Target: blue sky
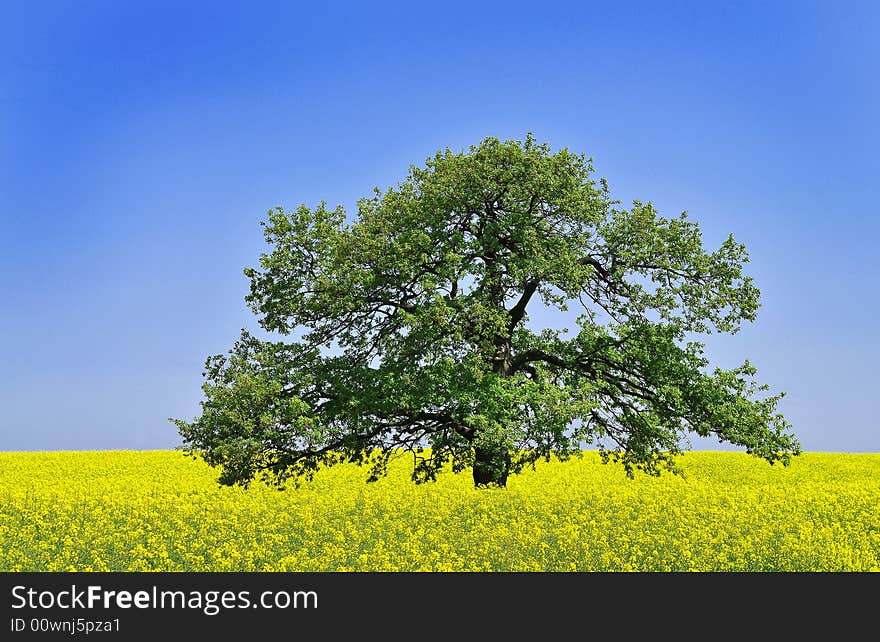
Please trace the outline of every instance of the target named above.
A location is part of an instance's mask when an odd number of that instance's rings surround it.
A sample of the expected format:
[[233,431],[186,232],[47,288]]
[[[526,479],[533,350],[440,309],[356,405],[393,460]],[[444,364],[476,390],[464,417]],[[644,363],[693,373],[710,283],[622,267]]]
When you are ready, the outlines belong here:
[[242,326],[257,327],[243,302],[248,283],[242,272],[265,249],[258,223],[270,207],[327,202],[352,211],[356,198],[401,181],[408,167],[446,146],[459,151],[489,135],[522,139],[528,131],[552,145],[588,154],[619,200],[650,200],[667,216],[685,210],[703,226],[706,245],[717,245],[729,232],[749,247],[750,272],[763,294],[758,320],[735,336],[709,338],[709,356],[727,368],[748,357],[774,391],[787,390],[781,406],[807,450],[880,452],[876,413],[878,330],[880,124],[880,10],[875,3],[664,3],[362,3],[211,3],[31,2],[0,8],[0,348],[0,450],[167,448],[180,442],[167,418],[197,415],[204,358],[228,349]]

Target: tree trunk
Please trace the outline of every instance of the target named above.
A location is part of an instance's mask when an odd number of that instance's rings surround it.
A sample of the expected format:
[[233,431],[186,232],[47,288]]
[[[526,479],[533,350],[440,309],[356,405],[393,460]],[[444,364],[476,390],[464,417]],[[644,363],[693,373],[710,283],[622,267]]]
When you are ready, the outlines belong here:
[[[511,457],[509,451],[502,445],[484,445],[480,447],[475,447],[473,470],[474,487],[505,487],[511,466]],[[491,355],[492,372],[506,378],[511,375],[511,361],[512,347],[508,337],[499,337],[495,342],[495,352]]]
[[506,448],[482,448],[476,447],[473,470],[474,487],[483,487],[490,486],[505,487],[511,465],[511,457]]

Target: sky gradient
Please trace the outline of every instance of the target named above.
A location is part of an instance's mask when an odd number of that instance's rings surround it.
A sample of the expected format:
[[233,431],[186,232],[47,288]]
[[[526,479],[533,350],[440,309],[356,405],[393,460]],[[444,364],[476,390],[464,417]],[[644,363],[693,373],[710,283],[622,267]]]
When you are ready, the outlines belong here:
[[[758,319],[733,337],[708,337],[708,354],[718,366],[733,367],[748,357],[772,391],[788,391],[780,405],[807,451],[880,452],[877,412],[878,323],[880,139],[880,11],[876,3],[510,3],[355,4],[307,3],[207,3],[31,2],[0,9],[0,347],[0,450],[145,449],[174,447],[180,440],[168,417],[192,418],[198,413],[205,356],[227,351],[243,327],[258,327],[243,301],[249,284],[242,273],[265,249],[259,225],[269,207],[327,202],[354,211],[355,199],[403,180],[407,168],[446,146],[458,152],[488,136],[522,139],[531,130],[539,141],[587,154],[620,201],[649,200],[667,217],[685,210],[702,226],[707,247],[714,248],[731,232],[752,254],[748,270],[763,293]],[[697,440],[696,448],[719,448],[715,441]]]

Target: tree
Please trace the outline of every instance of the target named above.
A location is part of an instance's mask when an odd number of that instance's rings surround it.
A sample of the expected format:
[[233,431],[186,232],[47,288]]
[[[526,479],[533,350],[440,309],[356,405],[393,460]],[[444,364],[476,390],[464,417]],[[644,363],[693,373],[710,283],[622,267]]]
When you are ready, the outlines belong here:
[[[554,454],[564,459],[591,444],[608,460],[653,474],[672,468],[688,433],[717,437],[771,462],[787,463],[800,447],[776,405],[784,393],[767,397],[748,361],[736,369],[710,371],[697,335],[738,330],[741,322],[755,320],[760,293],[742,269],[749,255],[731,235],[713,252],[704,251],[699,227],[684,214],[667,220],[651,204],[637,201],[627,210],[610,198],[606,180],[593,181],[591,160],[564,149],[555,153],[529,135],[524,142],[488,138],[464,153],[439,152],[394,188],[358,201],[356,218],[348,224],[343,208],[272,209],[262,224],[271,252],[260,256],[260,268],[244,269],[251,286],[246,300],[264,330],[297,339],[288,342],[260,340],[245,330],[228,355],[207,358],[201,416],[190,422],[174,419],[188,451],[221,468],[221,483],[246,485],[258,475],[281,486],[288,479],[310,478],[319,467],[345,461],[371,465],[370,481],[383,475],[392,454],[411,454],[415,482],[432,480],[447,463],[457,472],[472,466],[475,486],[505,485],[509,475]],[[580,313],[568,329],[534,328],[528,313],[539,306]]]

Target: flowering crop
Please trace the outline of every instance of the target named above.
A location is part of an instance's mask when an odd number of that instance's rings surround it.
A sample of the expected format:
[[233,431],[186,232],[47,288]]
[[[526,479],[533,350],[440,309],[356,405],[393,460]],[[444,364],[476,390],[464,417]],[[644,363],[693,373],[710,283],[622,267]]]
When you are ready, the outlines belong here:
[[436,483],[416,485],[408,479],[408,461],[401,460],[377,483],[365,484],[366,469],[344,464],[319,473],[312,483],[282,492],[256,483],[247,490],[217,485],[217,471],[172,451],[0,453],[0,571],[703,571],[880,571],[880,454],[806,453],[784,469],[739,453],[690,452],[679,458],[685,476],[627,478],[619,467],[602,464],[593,451],[566,462],[550,462],[511,478],[506,490],[475,490],[469,473],[441,475]]

